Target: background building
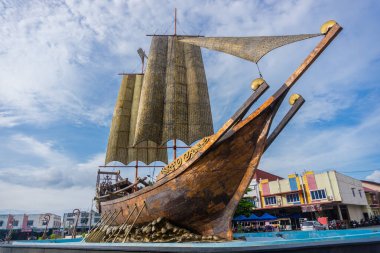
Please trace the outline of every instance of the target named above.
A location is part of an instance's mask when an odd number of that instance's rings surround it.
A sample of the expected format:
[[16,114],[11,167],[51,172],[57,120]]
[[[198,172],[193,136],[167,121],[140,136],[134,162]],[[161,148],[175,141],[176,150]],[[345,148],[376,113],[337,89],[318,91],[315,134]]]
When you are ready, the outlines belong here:
[[252,202],[255,208],[262,208],[261,201],[259,187],[259,182],[263,179],[267,179],[271,181],[279,179],[283,179],[283,178],[273,174],[264,171],[259,169],[256,169],[252,180],[249,186],[250,191],[247,192],[244,196],[244,198]]
[[380,216],[380,201],[379,203],[380,197],[380,183],[369,181],[362,180],[362,184],[365,192],[371,214],[375,216]]
[[[50,234],[54,232],[59,230],[61,226],[61,216],[55,214],[49,213],[42,214],[14,214],[0,215],[0,237],[3,238],[12,227],[14,237],[12,238],[25,239],[29,236],[35,235],[37,237],[43,234],[47,224],[47,233]],[[46,215],[50,216],[49,222],[47,222]]]
[[[81,211],[77,225],[77,232],[85,232],[87,231],[93,226],[100,220],[100,214],[94,211],[89,212],[85,211]],[[74,225],[75,224],[76,216],[72,213],[64,213],[63,218],[63,228],[65,231],[69,231]]]
[[348,220],[346,221],[354,220],[359,221],[366,218],[371,214],[364,189],[361,181],[334,171],[329,171],[316,174],[312,171],[308,171],[301,176],[297,174],[290,174],[287,179],[279,179],[275,180],[263,179],[259,182],[259,191],[261,206],[255,209],[256,211],[270,212],[279,217],[291,217],[315,219],[319,217],[329,217],[329,219]]

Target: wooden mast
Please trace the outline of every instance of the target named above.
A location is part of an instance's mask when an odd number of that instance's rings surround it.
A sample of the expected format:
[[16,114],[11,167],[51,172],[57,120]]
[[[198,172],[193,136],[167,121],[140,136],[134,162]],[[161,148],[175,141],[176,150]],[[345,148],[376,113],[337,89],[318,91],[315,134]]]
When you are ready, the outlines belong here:
[[174,20],[174,34],[176,37],[177,31],[176,33],[177,28],[176,30],[177,20],[177,10],[175,7]]
[[[177,150],[176,152],[177,146],[176,140],[174,137],[173,142],[173,162],[177,157]],[[176,36],[177,32],[176,26],[177,24],[177,10],[175,7],[174,12],[174,36]]]
[[[139,167],[138,162],[138,148],[136,145],[136,152],[137,156],[136,154],[135,169],[135,178],[134,182],[136,185],[133,190],[136,191],[138,190],[137,184],[138,180],[138,171]],[[141,57],[141,73],[143,76],[144,72],[144,56],[145,52]]]

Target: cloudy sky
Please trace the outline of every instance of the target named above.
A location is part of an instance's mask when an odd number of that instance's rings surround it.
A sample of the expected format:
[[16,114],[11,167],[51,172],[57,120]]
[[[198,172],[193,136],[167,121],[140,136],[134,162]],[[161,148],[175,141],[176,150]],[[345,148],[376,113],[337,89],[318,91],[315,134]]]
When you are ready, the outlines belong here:
[[[140,46],[149,52],[150,39],[146,34],[173,34],[173,8],[178,7],[178,33],[183,34],[199,34],[213,36],[241,36],[316,33],[324,22],[331,19],[337,20],[345,29],[295,86],[294,91],[303,95],[307,102],[281,135],[263,157],[259,168],[285,177],[290,173],[308,170],[322,171],[332,169],[360,179],[380,180],[380,84],[380,27],[380,3],[376,1],[229,1],[144,1],[138,0],[100,1],[34,1],[0,0],[0,212],[55,212],[59,214],[76,208],[89,209],[94,194],[97,166],[103,164],[113,108],[120,83],[117,73],[139,71],[140,67],[136,51]],[[231,56],[205,50],[203,52],[208,81],[215,129],[219,128],[251,93],[249,83],[259,75],[254,64]],[[318,42],[320,37],[274,50],[259,63],[263,76],[271,86],[271,93],[282,84]],[[289,106],[285,103],[279,114],[279,119]],[[143,174],[153,174],[150,169]]]

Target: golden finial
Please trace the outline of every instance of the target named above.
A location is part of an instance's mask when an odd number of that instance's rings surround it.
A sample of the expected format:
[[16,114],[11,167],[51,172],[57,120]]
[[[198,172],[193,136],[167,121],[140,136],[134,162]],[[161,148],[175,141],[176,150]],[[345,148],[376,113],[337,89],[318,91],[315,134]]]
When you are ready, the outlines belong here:
[[320,31],[322,34],[326,34],[329,30],[330,28],[334,26],[337,22],[333,20],[330,20],[326,22],[321,26]]
[[258,78],[254,80],[253,80],[251,84],[251,86],[252,90],[256,91],[265,81],[263,78]]
[[294,105],[294,103],[302,96],[298,94],[292,94],[289,99],[289,103],[290,105]]

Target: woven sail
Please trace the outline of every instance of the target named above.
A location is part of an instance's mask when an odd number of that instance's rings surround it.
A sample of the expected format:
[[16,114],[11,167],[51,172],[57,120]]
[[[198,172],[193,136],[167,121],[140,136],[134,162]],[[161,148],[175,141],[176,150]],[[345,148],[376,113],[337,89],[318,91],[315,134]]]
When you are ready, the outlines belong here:
[[257,63],[264,55],[273,50],[277,48],[288,44],[322,35],[322,34],[305,34],[301,35],[273,36],[244,37],[197,37],[183,38],[179,41],[213,50],[219,51],[239,57]]
[[189,145],[195,141],[209,135],[213,134],[212,118],[206,79],[200,47],[178,42],[178,37],[174,36],[153,36],[145,76],[141,94],[141,98],[138,115],[138,120],[135,140],[135,144],[144,141],[149,140],[159,144],[165,143],[169,140],[174,139],[179,139]]
[[166,146],[160,149],[157,149],[157,144],[150,141],[145,141],[138,144],[136,148],[132,148],[134,141],[137,120],[137,116],[143,80],[144,76],[140,74],[130,74],[128,75],[124,75],[121,85],[116,104],[112,121],[109,138],[106,156],[106,164],[112,161],[118,161],[124,164],[126,164],[137,160],[149,164],[154,161],[161,161],[167,164],[167,153]]

